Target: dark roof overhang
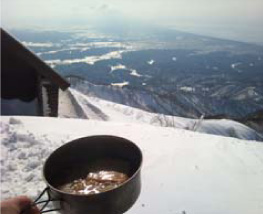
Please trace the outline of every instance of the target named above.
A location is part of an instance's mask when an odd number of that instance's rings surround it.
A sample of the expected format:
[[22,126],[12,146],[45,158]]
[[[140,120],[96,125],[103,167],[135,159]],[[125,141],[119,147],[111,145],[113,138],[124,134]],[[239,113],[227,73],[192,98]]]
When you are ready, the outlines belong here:
[[63,90],[67,89],[70,85],[66,80],[57,73],[48,65],[37,56],[29,50],[23,45],[13,37],[1,28],[1,54],[2,54],[1,58],[3,59],[5,54],[11,56],[22,64],[30,70],[32,71],[33,70],[50,81],[51,82],[56,85]]

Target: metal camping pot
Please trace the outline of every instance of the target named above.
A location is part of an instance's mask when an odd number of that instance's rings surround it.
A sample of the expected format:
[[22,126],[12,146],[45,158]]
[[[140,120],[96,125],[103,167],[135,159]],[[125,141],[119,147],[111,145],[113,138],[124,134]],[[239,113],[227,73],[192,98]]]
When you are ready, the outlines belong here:
[[[135,144],[128,140],[123,138],[112,136],[106,136],[96,136],[86,137],[74,140],[62,146],[56,150],[49,156],[44,165],[43,172],[43,176],[46,183],[47,187],[42,194],[46,191],[49,197],[49,201],[53,201],[55,207],[59,207],[61,213],[66,214],[121,214],[128,210],[135,202],[140,194],[141,186],[141,181],[140,174],[142,163],[142,152]],[[127,174],[129,179],[115,189],[100,193],[91,195],[80,195],[67,193],[58,189],[59,186],[77,179],[86,177],[89,172],[94,172],[100,170],[110,170],[121,172]],[[44,213],[52,210],[45,211],[43,207],[40,212]]]

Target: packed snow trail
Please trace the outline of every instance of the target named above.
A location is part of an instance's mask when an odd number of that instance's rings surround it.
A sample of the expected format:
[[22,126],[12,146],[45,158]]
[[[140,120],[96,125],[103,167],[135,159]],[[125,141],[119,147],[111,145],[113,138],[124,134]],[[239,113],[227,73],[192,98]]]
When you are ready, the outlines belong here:
[[34,197],[46,186],[41,175],[43,164],[51,152],[68,141],[81,137],[95,135],[113,135],[126,138],[137,144],[143,152],[142,185],[142,191],[139,199],[127,214],[166,214],[170,213],[179,214],[185,213],[190,214],[231,214],[235,213],[242,214],[263,214],[263,142],[248,141],[231,138],[198,133],[181,129],[167,128],[143,124],[116,122],[107,122],[95,120],[66,119],[35,117],[2,117],[1,128],[2,141],[1,146],[1,165],[2,199],[17,195],[24,194]]
[[83,110],[84,113],[85,111],[85,116],[86,114],[88,118],[93,119],[101,120],[106,121],[109,119],[109,116],[104,113],[101,109],[90,103],[90,102],[85,95],[82,94],[77,92],[74,90],[70,90],[71,93],[74,98],[75,98],[79,105]]
[[82,108],[79,104],[78,102],[72,94],[70,90],[64,90],[66,91],[59,90],[59,100],[58,113],[59,117],[74,118],[81,118],[86,119],[88,118],[86,114],[84,112]]

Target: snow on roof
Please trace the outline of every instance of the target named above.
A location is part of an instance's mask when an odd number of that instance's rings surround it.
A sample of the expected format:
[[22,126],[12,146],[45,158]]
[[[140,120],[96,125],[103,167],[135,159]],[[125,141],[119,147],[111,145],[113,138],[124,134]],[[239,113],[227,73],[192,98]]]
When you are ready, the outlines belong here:
[[188,213],[204,214],[202,213],[225,214],[235,213],[244,214],[250,213],[257,214],[262,213],[263,189],[263,164],[262,160],[263,148],[263,142],[248,141],[204,134],[179,129],[158,127],[145,124],[138,124],[118,122],[105,122],[93,120],[46,118],[25,117],[2,117],[1,128],[2,139],[1,148],[1,161],[2,185],[1,190],[3,199],[15,195],[24,194],[35,197],[45,186],[41,173],[43,163],[51,152],[66,142],[83,136],[100,135],[111,135],[120,136],[131,140],[141,148],[144,158],[142,172],[142,191],[139,199],[126,214],[142,214],[149,213],[153,214]]

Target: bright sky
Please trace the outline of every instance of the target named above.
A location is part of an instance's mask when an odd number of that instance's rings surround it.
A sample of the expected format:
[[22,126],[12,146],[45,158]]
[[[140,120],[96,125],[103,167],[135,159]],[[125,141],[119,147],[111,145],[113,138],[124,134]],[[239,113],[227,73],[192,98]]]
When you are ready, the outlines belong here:
[[116,17],[120,18],[124,17],[141,21],[147,21],[153,23],[195,32],[205,33],[214,32],[217,36],[223,30],[230,36],[231,32],[227,32],[227,29],[232,29],[232,33],[241,34],[246,32],[246,36],[250,36],[248,32],[250,32],[263,43],[263,12],[263,0],[106,0],[41,0],[2,0],[2,26],[15,27],[43,26],[48,27],[52,25],[67,25],[88,23],[95,20],[109,20],[108,18]]

